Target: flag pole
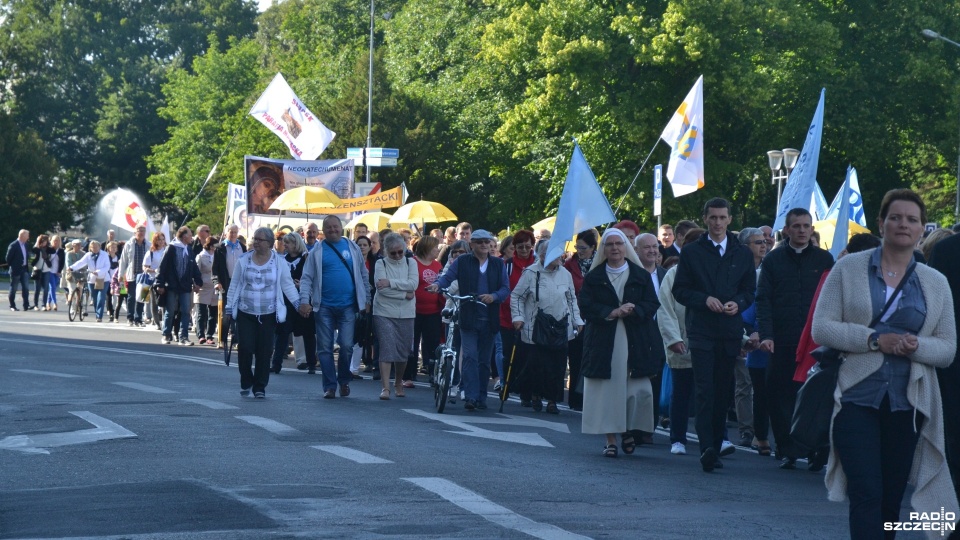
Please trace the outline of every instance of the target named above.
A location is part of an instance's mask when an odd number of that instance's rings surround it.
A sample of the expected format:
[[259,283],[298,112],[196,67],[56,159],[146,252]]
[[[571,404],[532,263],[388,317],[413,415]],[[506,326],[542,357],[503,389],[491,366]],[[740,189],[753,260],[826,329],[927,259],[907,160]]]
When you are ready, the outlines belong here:
[[640,167],[634,178],[626,191],[620,200],[614,214],[618,214],[621,207],[627,195],[632,189],[639,176],[655,150],[660,141],[659,137],[650,151]]
[[[226,152],[232,145],[238,134],[243,122],[243,119],[235,131],[232,137],[217,159],[212,169],[211,169],[197,194],[191,202],[186,206],[187,210],[185,216],[181,222],[180,226],[184,226],[188,220],[190,208],[200,197],[205,188],[213,176],[219,164]],[[249,115],[245,115],[244,119]]]

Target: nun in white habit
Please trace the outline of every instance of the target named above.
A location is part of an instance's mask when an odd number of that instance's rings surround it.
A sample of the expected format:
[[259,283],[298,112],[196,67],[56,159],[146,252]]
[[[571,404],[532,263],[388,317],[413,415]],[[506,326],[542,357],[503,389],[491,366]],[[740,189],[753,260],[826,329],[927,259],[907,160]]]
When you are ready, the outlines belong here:
[[649,272],[645,271],[625,235],[619,229],[608,229],[604,234],[589,273],[585,276],[580,295],[580,306],[585,325],[583,362],[584,390],[582,433],[603,434],[606,438],[603,455],[607,457],[618,457],[616,435],[621,434],[621,448],[625,454],[632,454],[636,447],[635,430],[654,432],[653,413],[653,395],[650,377],[657,373],[659,356],[651,352],[650,332],[657,329],[654,317],[660,305]]

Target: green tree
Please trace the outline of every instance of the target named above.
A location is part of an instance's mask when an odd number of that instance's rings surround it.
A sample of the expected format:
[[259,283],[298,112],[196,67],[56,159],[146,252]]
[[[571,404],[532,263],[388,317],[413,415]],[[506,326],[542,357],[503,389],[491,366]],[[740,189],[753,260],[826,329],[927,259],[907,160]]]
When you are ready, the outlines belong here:
[[0,162],[0,205],[4,210],[0,215],[0,238],[8,242],[15,238],[20,229],[30,229],[32,238],[46,231],[57,230],[72,221],[72,216],[63,198],[62,182],[57,178],[57,163],[49,156],[43,143],[34,132],[20,129],[8,113],[0,111],[0,155],[5,157]]

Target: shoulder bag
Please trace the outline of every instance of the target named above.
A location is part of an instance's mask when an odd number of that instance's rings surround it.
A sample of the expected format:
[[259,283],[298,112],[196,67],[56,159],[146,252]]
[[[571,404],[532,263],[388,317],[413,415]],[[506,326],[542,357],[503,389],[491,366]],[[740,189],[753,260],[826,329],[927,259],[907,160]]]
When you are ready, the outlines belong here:
[[[790,437],[796,448],[801,454],[806,454],[830,445],[830,428],[834,405],[833,395],[837,385],[839,372],[845,352],[825,346],[821,346],[810,353],[818,362],[810,369],[807,379],[798,392],[791,423]],[[897,287],[878,315],[874,318],[868,327],[873,328],[896,299],[915,268],[914,262],[907,270]]]
[[561,348],[567,344],[568,319],[569,315],[564,315],[562,319],[558,320],[552,316],[544,312],[539,306],[539,296],[540,272],[537,272],[535,297],[537,304],[537,312],[534,323],[532,337],[534,344],[552,348]]

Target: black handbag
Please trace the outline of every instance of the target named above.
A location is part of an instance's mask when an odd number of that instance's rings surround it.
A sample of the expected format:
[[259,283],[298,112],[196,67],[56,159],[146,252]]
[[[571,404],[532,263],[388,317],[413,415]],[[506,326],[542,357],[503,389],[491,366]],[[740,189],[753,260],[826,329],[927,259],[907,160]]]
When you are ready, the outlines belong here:
[[[834,405],[834,392],[837,386],[840,366],[843,362],[843,352],[826,346],[821,346],[810,353],[818,362],[809,370],[807,379],[797,393],[795,408],[792,417],[790,433],[791,441],[801,456],[830,445],[830,428]],[[913,272],[915,262],[906,271],[903,278],[880,312],[869,325],[871,329],[877,324],[882,316],[890,307]]]
[[552,348],[561,348],[567,344],[568,318],[568,314],[559,320],[548,314],[539,308],[539,296],[540,274],[541,273],[537,272],[536,289],[536,301],[538,306],[533,328],[532,337],[534,344]]

